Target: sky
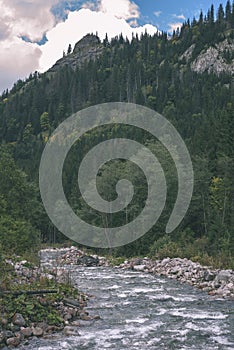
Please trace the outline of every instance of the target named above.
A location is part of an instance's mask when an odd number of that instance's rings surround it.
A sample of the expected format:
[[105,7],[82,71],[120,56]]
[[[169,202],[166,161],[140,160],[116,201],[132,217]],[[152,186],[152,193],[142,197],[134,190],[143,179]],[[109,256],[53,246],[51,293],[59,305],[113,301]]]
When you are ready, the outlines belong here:
[[206,0],[199,1],[191,0],[179,0],[175,1],[169,0],[53,0],[0,0],[0,94],[6,89],[10,89],[17,80],[26,78],[31,72],[38,71],[43,72],[50,68],[67,50],[69,43],[74,47],[75,43],[88,33],[97,33],[102,40],[107,32],[109,39],[121,33],[131,39],[133,33],[147,32],[153,34],[158,31],[166,31],[170,33],[188,19],[199,16],[201,9],[205,14],[213,2],[216,11],[221,2],[225,7],[226,1]]

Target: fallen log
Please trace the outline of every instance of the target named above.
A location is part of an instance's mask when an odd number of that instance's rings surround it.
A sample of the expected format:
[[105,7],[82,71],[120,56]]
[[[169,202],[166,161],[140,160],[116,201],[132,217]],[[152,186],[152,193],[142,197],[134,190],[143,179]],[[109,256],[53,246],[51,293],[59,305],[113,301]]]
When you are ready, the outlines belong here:
[[15,296],[24,295],[33,295],[50,294],[54,294],[58,293],[58,290],[25,290],[27,291],[21,290],[17,290],[19,291],[0,291],[0,295],[11,295]]
[[66,306],[73,307],[73,308],[80,307],[80,303],[77,301],[73,299],[65,298],[64,297],[63,302]]

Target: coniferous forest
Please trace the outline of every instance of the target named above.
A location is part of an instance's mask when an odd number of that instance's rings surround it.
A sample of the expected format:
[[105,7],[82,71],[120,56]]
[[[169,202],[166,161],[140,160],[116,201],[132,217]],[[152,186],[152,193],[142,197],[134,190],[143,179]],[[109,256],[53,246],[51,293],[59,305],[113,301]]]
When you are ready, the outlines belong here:
[[[116,198],[115,185],[120,178],[131,179],[135,189],[134,199],[124,211],[113,215],[104,215],[90,209],[81,197],[77,183],[77,172],[79,163],[87,152],[98,142],[115,137],[127,137],[145,145],[158,156],[165,172],[168,186],[167,203],[159,221],[146,235],[129,245],[113,249],[110,253],[116,256],[186,257],[206,264],[234,268],[234,146],[234,78],[233,74],[234,44],[234,4],[228,1],[225,8],[221,5],[215,10],[213,4],[207,14],[201,13],[199,18],[185,21],[181,29],[176,31],[170,36],[163,32],[150,36],[146,33],[140,36],[133,36],[131,41],[121,35],[114,38],[106,38],[102,43],[96,35],[87,36],[102,50],[95,58],[88,59],[75,67],[65,63],[74,55],[71,49],[62,58],[63,64],[43,74],[36,72],[30,75],[25,81],[19,80],[10,91],[5,91],[0,98],[0,138],[1,142],[0,159],[0,256],[10,252],[20,254],[36,248],[40,243],[63,243],[66,239],[52,224],[46,214],[40,198],[38,182],[38,173],[41,154],[50,135],[62,121],[74,113],[87,107],[106,102],[130,102],[148,107],[162,114],[174,125],[184,140],[192,158],[195,178],[194,192],[188,212],[181,224],[172,234],[165,234],[165,227],[176,199],[177,187],[176,171],[170,156],[160,143],[148,134],[136,128],[114,125],[90,132],[76,142],[66,160],[63,181],[66,195],[75,212],[86,221],[98,226],[111,227],[121,225],[134,219],[142,209],[147,196],[147,185],[143,173],[130,162],[121,160],[111,161],[102,168],[98,177],[98,190],[105,200],[112,200]],[[207,69],[197,63],[203,52],[219,49],[219,66]]]

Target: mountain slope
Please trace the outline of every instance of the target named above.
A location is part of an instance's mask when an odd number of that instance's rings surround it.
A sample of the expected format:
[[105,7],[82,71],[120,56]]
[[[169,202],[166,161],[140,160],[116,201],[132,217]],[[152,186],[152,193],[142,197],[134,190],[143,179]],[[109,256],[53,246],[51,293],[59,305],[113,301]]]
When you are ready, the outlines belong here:
[[[234,129],[233,56],[234,24],[234,7],[230,12],[228,6],[225,13],[219,8],[217,21],[214,20],[212,7],[204,18],[202,13],[198,21],[185,22],[180,32],[174,32],[170,38],[164,33],[151,37],[147,34],[127,40],[121,36],[102,43],[95,35],[88,35],[77,44],[73,51],[62,58],[47,73],[31,75],[25,82],[19,81],[10,92],[5,92],[0,99],[0,139],[12,152],[18,165],[26,171],[31,179],[37,181],[39,162],[44,146],[53,130],[65,119],[82,108],[105,102],[117,101],[138,103],[158,111],[171,121],[185,140],[192,157],[195,173],[195,190],[190,209],[182,224],[172,237],[161,237],[174,200],[177,187],[173,166],[167,165],[167,173],[169,188],[168,207],[163,214],[162,221],[147,235],[133,244],[118,251],[118,254],[146,254],[151,248],[152,254],[177,254],[182,256],[212,256],[225,262],[232,260],[234,243],[234,186],[233,182],[234,158],[233,149]],[[102,129],[102,137],[95,131],[79,141],[78,163],[89,149],[103,137],[118,136],[127,136],[147,145],[167,162],[168,156],[150,136],[135,130],[123,129],[107,129]],[[97,217],[96,212],[90,212],[84,204],[76,187],[76,178],[77,170],[74,165],[78,156],[74,154],[68,160],[68,168],[73,170],[72,174],[65,170],[64,181],[67,195],[76,212],[92,222],[106,221],[109,226],[112,220],[118,224],[123,218]],[[135,203],[129,210],[129,221],[141,210],[146,191],[141,174],[131,167],[120,163],[119,168],[129,176],[134,176],[140,190]],[[115,194],[114,190],[104,186],[109,173],[114,180],[119,174],[111,163],[103,171],[100,185],[105,196],[112,198]]]

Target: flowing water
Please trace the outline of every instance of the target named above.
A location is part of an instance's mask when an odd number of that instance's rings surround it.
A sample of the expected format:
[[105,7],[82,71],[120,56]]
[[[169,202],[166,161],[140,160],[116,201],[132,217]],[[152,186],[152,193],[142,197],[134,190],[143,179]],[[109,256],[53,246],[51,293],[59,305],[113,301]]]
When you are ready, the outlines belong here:
[[[28,345],[21,344],[20,349],[35,350],[60,350],[64,349],[81,350],[94,350],[111,349],[122,350],[127,349],[136,350],[167,350],[171,349],[182,350],[234,350],[234,302],[214,299],[206,294],[191,287],[169,279],[154,276],[149,274],[103,267],[90,267],[68,266],[73,283],[81,290],[92,295],[86,309],[91,315],[99,315],[102,319],[95,321],[87,322],[83,321],[79,329],[79,336],[66,337],[61,334],[45,339],[31,339]],[[49,257],[48,253],[43,253],[44,261]]]

